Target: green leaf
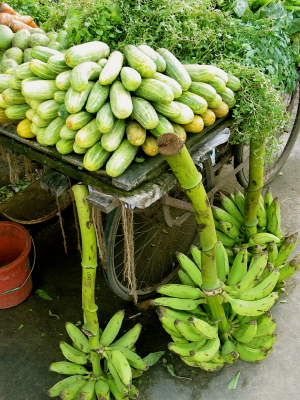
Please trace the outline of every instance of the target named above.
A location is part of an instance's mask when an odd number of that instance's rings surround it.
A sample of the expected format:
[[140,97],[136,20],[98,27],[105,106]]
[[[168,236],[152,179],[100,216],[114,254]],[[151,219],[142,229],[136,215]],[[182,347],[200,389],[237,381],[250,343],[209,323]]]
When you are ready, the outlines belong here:
[[158,361],[162,356],[165,352],[166,351],[160,351],[158,352],[150,353],[145,357],[142,359],[150,366],[152,366],[158,362]]
[[235,390],[237,385],[238,380],[241,372],[239,371],[236,375],[229,383],[227,389]]
[[25,326],[21,324],[18,329],[20,330],[21,329]]
[[52,298],[45,292],[41,289],[37,289],[35,293],[36,293],[42,298],[46,300],[52,300]]

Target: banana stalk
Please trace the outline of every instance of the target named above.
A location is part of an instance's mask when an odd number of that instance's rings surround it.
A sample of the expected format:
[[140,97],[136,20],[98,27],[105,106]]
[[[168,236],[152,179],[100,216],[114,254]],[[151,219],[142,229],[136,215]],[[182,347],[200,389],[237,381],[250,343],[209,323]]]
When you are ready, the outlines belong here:
[[218,290],[220,287],[220,282],[217,275],[216,262],[216,248],[217,238],[211,206],[202,182],[202,178],[201,174],[197,169],[183,141],[175,133],[166,133],[159,136],[157,143],[159,151],[168,163],[182,188],[183,188],[191,201],[194,211],[195,218],[198,226],[200,247],[202,252],[202,260],[201,269],[203,281],[201,287],[204,291],[213,294],[207,298],[207,302],[210,307],[214,321],[219,321],[220,332],[228,332],[228,324]]
[[258,143],[250,140],[250,147],[249,170],[249,184],[247,190],[245,203],[245,207],[244,222],[246,231],[246,235],[248,239],[257,233],[257,225],[258,221],[257,216],[257,211],[262,190],[264,183],[264,165],[265,151],[266,139],[264,139]]
[[[97,264],[97,251],[96,236],[94,226],[91,220],[91,209],[86,200],[89,192],[86,185],[77,184],[72,187],[76,205],[78,216],[81,235],[82,247],[82,304],[85,322],[84,326],[85,330],[91,333],[89,337],[89,341],[91,349],[96,349],[100,347],[99,340],[99,325],[97,313],[98,306],[95,303],[95,283]],[[96,376],[101,375],[102,371],[100,365],[100,360],[101,356],[95,352],[91,352],[91,361],[93,369],[93,374]]]

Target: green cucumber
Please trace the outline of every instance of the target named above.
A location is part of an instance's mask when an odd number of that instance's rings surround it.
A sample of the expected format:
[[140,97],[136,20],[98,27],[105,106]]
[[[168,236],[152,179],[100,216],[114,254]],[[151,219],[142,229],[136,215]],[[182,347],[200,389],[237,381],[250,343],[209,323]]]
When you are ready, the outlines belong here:
[[47,46],[34,46],[32,49],[31,53],[32,59],[36,59],[40,60],[44,62],[47,62],[50,57],[54,55],[58,55],[61,54],[60,51],[46,47]]
[[25,62],[17,67],[15,71],[15,75],[17,78],[22,80],[26,78],[32,77],[36,77],[36,76],[31,70],[29,64],[29,62]]
[[153,60],[156,65],[157,71],[160,72],[164,72],[166,69],[166,62],[162,56],[156,51],[151,47],[147,45],[144,44],[142,45],[137,46],[137,48],[147,55]]
[[133,45],[126,45],[123,50],[124,54],[129,66],[137,70],[143,78],[149,78],[153,76],[156,71],[156,65],[152,59],[150,57]]
[[57,74],[51,71],[47,63],[37,59],[32,59],[29,63],[29,67],[32,72],[37,76],[43,79],[55,79],[57,75]]
[[2,93],[2,97],[5,102],[10,105],[14,105],[23,104],[26,102],[21,90],[9,88],[7,89],[5,89]]
[[95,83],[96,82],[88,82],[88,88],[81,92],[76,91],[73,87],[70,87],[67,91],[65,98],[65,105],[68,112],[73,113],[77,113],[83,109],[87,100],[88,97]]
[[46,127],[54,120],[52,119],[43,119],[37,112],[33,117],[32,121],[36,126],[41,127]]
[[214,87],[217,92],[217,93],[221,93],[226,87],[226,85],[223,79],[222,79],[217,76],[215,76],[215,78],[210,81],[209,84],[213,87]]
[[70,70],[70,67],[66,64],[64,56],[65,55],[61,53],[61,54],[52,55],[48,60],[47,63],[49,67],[50,70],[57,75],[62,72]]
[[198,95],[202,97],[208,102],[214,100],[215,97],[217,93],[216,91],[210,84],[202,82],[192,82],[190,86],[189,91]]
[[173,92],[174,98],[178,98],[182,93],[182,89],[180,84],[174,79],[164,74],[157,72],[156,72],[153,77],[153,78],[165,83],[170,86]]
[[241,87],[241,82],[239,78],[233,75],[227,73],[228,80],[226,84],[227,87],[233,91],[236,91],[240,89]]
[[79,131],[75,130],[72,130],[65,125],[61,128],[60,133],[60,137],[63,139],[75,139],[76,133]]
[[96,118],[98,129],[103,133],[109,132],[112,128],[114,124],[115,118],[115,117],[112,111],[110,103],[107,102],[100,108],[96,115]]
[[117,149],[113,153],[109,159],[106,164],[106,172],[109,176],[114,177],[120,176],[127,169],[134,159],[139,147],[132,144],[127,140],[129,139],[124,139]]
[[77,154],[85,154],[88,150],[88,148],[83,148],[76,144],[76,143],[74,140],[73,147],[73,151]]
[[55,99],[58,103],[63,104],[64,104],[65,98],[67,91],[60,91],[62,90],[55,92],[54,95],[54,101]]
[[60,139],[60,131],[63,126],[64,126],[65,122],[65,120],[60,117],[57,117],[48,125],[44,132],[42,136],[43,142],[44,140],[45,145],[50,146],[55,145]]
[[155,128],[158,123],[158,116],[153,106],[147,100],[137,97],[133,97],[132,100],[133,106],[133,110],[131,116],[131,117],[137,121],[146,129],[151,129]]
[[142,81],[142,77],[141,77],[140,73],[133,68],[126,66],[122,68],[120,74],[121,81],[126,90],[132,91],[136,90],[138,88]]
[[183,64],[185,69],[186,69],[190,76],[192,80],[192,81],[199,82],[209,82],[213,79],[215,78],[215,71],[214,67],[208,65],[190,64]]
[[55,80],[35,80],[37,81],[25,82],[23,80],[22,88],[22,92],[25,97],[29,99],[38,100],[47,100],[53,98],[54,94],[57,90],[57,88]]
[[110,87],[110,85],[101,85],[99,81],[96,81],[88,97],[85,108],[89,112],[93,113],[97,113],[100,109],[105,103],[109,95]]
[[153,135],[153,136],[157,137],[164,133],[169,133],[174,132],[174,129],[170,121],[165,117],[159,114],[158,115],[158,123],[156,127],[152,129],[150,129],[150,131]]
[[81,111],[79,112],[74,114],[70,114],[65,121],[66,124],[68,128],[74,130],[78,130],[88,123],[93,117],[94,115],[85,111]]
[[46,120],[49,119],[53,119],[57,117],[58,115],[58,111],[61,105],[60,103],[53,99],[45,101],[39,105],[36,111],[40,117]]
[[145,78],[147,79],[142,79],[141,83],[134,93],[138,96],[143,98],[147,100],[161,102],[169,103],[174,100],[174,95],[172,90],[169,85],[161,81],[155,79],[149,78]]
[[181,96],[176,99],[176,101],[184,104],[188,106],[192,109],[195,114],[201,114],[207,110],[208,106],[208,104],[206,100],[202,97],[196,94],[189,91],[184,91]]
[[112,128],[109,132],[105,133],[103,133],[101,139],[101,143],[104,149],[111,152],[117,149],[121,142],[122,142],[125,132],[126,128],[126,124],[124,120],[122,119],[116,119],[114,124]]
[[106,57],[109,53],[110,50],[107,44],[100,41],[93,41],[87,42],[82,44],[76,45],[68,49],[65,54],[65,60],[68,66],[72,68],[84,62],[88,61],[92,61],[96,62],[100,59]]
[[111,152],[109,152],[103,148],[100,142],[98,142],[93,146],[89,149],[87,151],[83,159],[83,164],[84,168],[90,171],[96,171],[102,167],[104,165],[111,155]]
[[26,104],[22,104],[18,105],[11,105],[5,109],[5,114],[9,119],[16,120],[21,120],[26,118],[26,112],[31,108],[30,105]]
[[101,85],[108,85],[114,82],[118,76],[120,72],[123,65],[124,59],[124,54],[119,51],[113,51],[109,56],[109,57],[106,64],[100,73],[99,77],[99,81]]
[[10,81],[11,76],[6,74],[0,74],[0,92],[2,92],[6,89],[10,88],[11,86],[9,81]]
[[182,111],[180,107],[177,102],[172,101],[171,103],[164,103],[156,102],[152,102],[152,104],[156,111],[162,115],[168,118],[171,117],[177,117]]
[[71,72],[70,79],[71,87],[75,90],[79,92],[83,92],[87,89],[90,82],[89,81],[98,79],[101,69],[101,68],[96,62],[90,61],[86,61],[74,67]]
[[71,70],[67,70],[58,74],[56,78],[56,84],[58,89],[66,91],[71,87],[71,81],[70,83],[71,74]]
[[165,59],[166,63],[166,67],[165,74],[171,77],[177,81],[181,86],[183,91],[184,91],[188,90],[191,83],[191,78],[189,74],[183,65],[177,58],[175,55],[174,55],[168,50],[164,48],[160,48],[156,51]]
[[[9,82],[9,87],[14,89],[21,90],[22,88],[22,80],[13,75],[12,76],[8,75],[10,77]],[[0,87],[1,85],[1,81],[0,82]],[[3,91],[6,89],[1,90]],[[1,77],[0,79],[1,80]]]
[[77,131],[75,138],[76,143],[81,147],[84,148],[88,148],[92,146],[99,141],[101,137],[103,134],[99,130],[96,121],[95,117],[93,120],[92,120],[83,127]]
[[194,118],[194,113],[192,109],[188,106],[185,104],[178,102],[176,102],[179,106],[181,109],[181,113],[176,117],[170,117],[169,119],[174,122],[178,124],[186,124],[192,122]]
[[123,84],[119,81],[114,81],[110,88],[110,102],[112,111],[115,116],[120,119],[124,119],[130,116],[133,108],[131,96],[129,91],[124,88]]
[[73,152],[73,149],[74,139],[65,139],[61,138],[57,141],[56,146],[56,148],[59,153],[62,154],[69,154]]

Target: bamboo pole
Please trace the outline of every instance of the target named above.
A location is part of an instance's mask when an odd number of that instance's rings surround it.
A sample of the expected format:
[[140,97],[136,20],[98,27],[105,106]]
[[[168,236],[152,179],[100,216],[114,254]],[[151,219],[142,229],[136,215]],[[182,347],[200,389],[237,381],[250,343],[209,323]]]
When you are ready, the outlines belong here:
[[[92,220],[91,208],[88,204],[86,198],[89,193],[86,185],[77,184],[72,187],[77,210],[80,229],[82,246],[82,302],[84,321],[84,329],[88,336],[91,349],[97,349],[100,347],[99,336],[99,325],[97,313],[98,307],[95,302],[95,284],[97,264],[97,249],[95,229]],[[91,353],[91,360],[94,376],[99,376],[103,373],[100,364],[101,355],[93,351]]]
[[210,203],[203,185],[201,173],[197,169],[187,149],[184,145],[184,141],[173,133],[164,133],[158,137],[157,144],[160,152],[168,163],[182,188],[185,189],[186,193],[190,199],[192,204],[199,232],[199,239],[202,256],[201,269],[203,282],[201,288],[207,296],[207,302],[211,310],[213,319],[219,322],[219,327],[221,332],[227,332],[229,325],[224,310],[220,294],[222,291],[222,284],[217,276],[215,247],[217,242],[216,232]]
[[257,233],[257,210],[260,198],[264,183],[264,175],[265,153],[266,139],[264,139],[260,142],[250,141],[249,173],[249,183],[246,194],[245,209],[244,219],[245,223],[246,235],[247,239]]

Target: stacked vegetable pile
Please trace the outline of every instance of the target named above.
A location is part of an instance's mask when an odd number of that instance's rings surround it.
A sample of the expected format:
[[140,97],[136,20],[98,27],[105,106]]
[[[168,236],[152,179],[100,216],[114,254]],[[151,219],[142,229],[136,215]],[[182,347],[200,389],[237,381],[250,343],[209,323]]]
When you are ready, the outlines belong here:
[[[17,131],[22,137],[35,138],[42,146],[54,146],[62,154],[75,153],[84,155],[83,166],[90,171],[99,170],[105,163],[107,175],[114,177],[122,174],[134,159],[140,146],[147,155],[152,156],[157,154],[156,137],[165,132],[175,132],[185,140],[187,133],[201,132],[205,126],[212,125],[216,119],[225,116],[236,102],[234,91],[240,88],[239,79],[214,66],[193,64],[183,65],[168,49],[160,48],[156,51],[147,45],[134,46],[126,45],[122,51],[111,51],[108,45],[99,41],[89,42],[66,49],[57,48],[64,47],[65,31],[55,34],[54,40],[50,41],[49,34],[33,33],[26,31],[28,49],[20,50],[18,61],[14,55],[13,65],[6,69],[1,64],[0,88],[2,92],[0,100],[1,113],[11,120],[18,121]],[[9,57],[10,48],[3,55],[4,60]],[[30,59],[25,55],[26,50],[30,50]]]
[[265,359],[272,351],[277,338],[275,321],[270,310],[280,295],[284,293],[286,282],[300,267],[300,254],[288,260],[298,242],[298,233],[283,235],[281,229],[280,203],[269,188],[260,200],[257,213],[258,221],[258,232],[247,240],[244,226],[245,198],[239,191],[227,197],[221,194],[221,207],[212,207],[218,241],[216,245],[216,267],[220,288],[210,295],[221,295],[221,305],[224,309],[225,331],[220,319],[216,321],[213,317],[209,293],[203,289],[203,264],[205,260],[204,253],[195,246],[190,247],[192,259],[178,252],[177,257],[181,268],[178,273],[181,284],[167,284],[158,288],[157,292],[164,296],[152,300],[152,304],[156,306],[158,315],[164,329],[171,335],[172,341],[168,346],[171,351],[178,355],[188,365],[210,371],[218,370],[227,363],[232,364],[239,358],[245,361],[255,362]]

